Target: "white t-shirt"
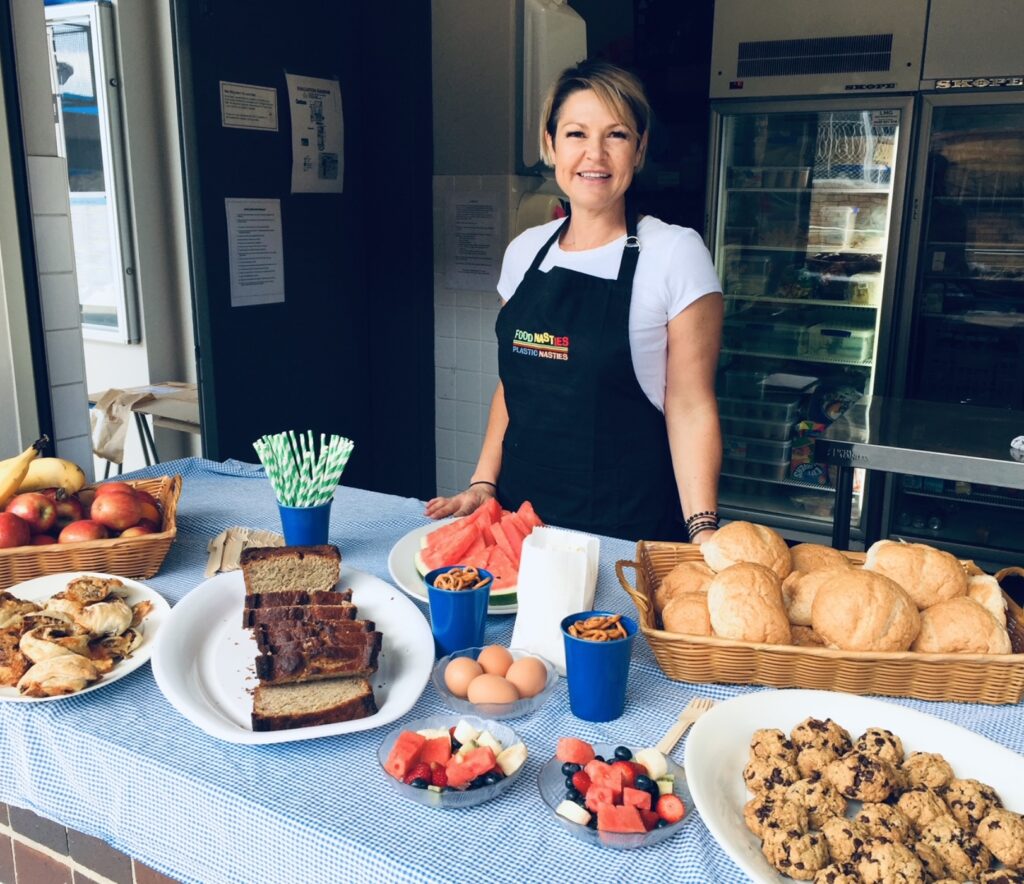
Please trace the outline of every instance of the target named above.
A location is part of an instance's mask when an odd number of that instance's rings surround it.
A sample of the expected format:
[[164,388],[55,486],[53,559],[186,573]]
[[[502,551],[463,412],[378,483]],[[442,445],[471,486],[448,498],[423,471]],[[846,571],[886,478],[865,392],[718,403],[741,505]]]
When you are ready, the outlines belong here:
[[[699,235],[691,229],[665,223],[651,216],[643,216],[636,231],[642,246],[634,278],[629,317],[629,339],[634,370],[641,387],[655,407],[664,412],[667,359],[667,323],[700,297],[722,289],[708,251]],[[582,251],[563,251],[556,240],[538,267],[543,273],[556,266],[611,280],[617,277],[625,240],[624,236],[598,248]],[[497,289],[506,302],[512,297],[538,252],[562,221],[556,220],[527,230],[515,238],[506,249]]]

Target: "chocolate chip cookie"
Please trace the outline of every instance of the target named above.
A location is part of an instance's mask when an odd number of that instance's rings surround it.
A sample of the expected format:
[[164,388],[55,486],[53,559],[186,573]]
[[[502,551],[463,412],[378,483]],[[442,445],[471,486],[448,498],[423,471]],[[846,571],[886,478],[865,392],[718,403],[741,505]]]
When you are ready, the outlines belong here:
[[783,759],[773,758],[752,758],[744,768],[743,777],[748,789],[753,792],[769,791],[779,788],[787,787],[799,779],[799,773],[796,767]]
[[810,777],[796,781],[785,791],[785,797],[806,807],[810,829],[820,829],[827,820],[835,816],[843,816],[847,808],[847,801],[820,773]]
[[757,793],[744,807],[744,821],[750,831],[759,837],[763,837],[765,828],[778,828],[791,829],[806,832],[809,826],[806,808],[802,804],[787,800],[779,790],[770,790]]
[[758,729],[752,736],[750,747],[750,758],[778,758],[795,765],[797,761],[797,751],[793,742],[780,729]]
[[995,858],[1011,868],[1024,870],[1024,816],[1004,809],[997,808],[990,811],[979,823],[976,832],[977,837],[991,852]]
[[816,873],[813,880],[814,884],[861,884],[861,878],[852,865],[846,864],[833,863]]
[[766,830],[762,851],[770,863],[781,873],[797,880],[812,880],[817,872],[827,866],[830,861],[826,841],[820,832],[797,833],[781,829]]
[[888,804],[872,802],[865,802],[852,819],[863,825],[870,837],[880,837],[908,844],[912,829],[910,821],[898,808]]
[[924,786],[931,789],[938,789],[947,785],[955,776],[951,767],[942,755],[936,753],[914,752],[903,762],[902,769],[907,777],[908,787]]
[[978,877],[978,884],[1024,884],[1024,871],[1020,871],[1008,869],[1001,869],[984,872]]
[[865,884],[924,884],[925,879],[923,867],[915,854],[905,845],[880,839],[873,839],[865,847],[856,863],[857,870]]
[[830,764],[825,775],[835,788],[845,797],[870,802],[880,802],[886,800],[893,791],[897,783],[897,778],[892,764],[877,756],[857,751],[853,751]]
[[797,756],[796,764],[802,778],[807,778],[816,773],[822,774],[831,762],[835,761],[840,756],[831,745],[816,747],[810,747],[800,750]]
[[896,805],[910,821],[915,830],[919,832],[933,822],[940,819],[953,819],[949,808],[937,792],[922,786],[908,790],[900,795]]
[[832,860],[836,862],[846,863],[855,860],[866,843],[870,840],[871,836],[866,827],[858,822],[849,820],[841,816],[835,816],[825,821],[821,829],[826,840]]
[[954,778],[944,787],[936,791],[943,797],[953,816],[959,824],[973,832],[982,819],[992,810],[1003,807],[1001,801],[993,788],[976,780]]
[[887,729],[875,727],[870,727],[853,744],[854,751],[879,757],[895,766],[900,766],[904,759],[904,751],[900,738]]
[[791,738],[798,751],[809,748],[830,746],[838,755],[843,755],[852,748],[852,740],[848,731],[830,719],[821,720],[809,717],[794,727],[791,733]]
[[921,842],[931,847],[941,858],[949,875],[960,880],[976,880],[981,873],[988,870],[992,862],[992,854],[971,831],[947,820],[936,820],[922,831],[920,836]]

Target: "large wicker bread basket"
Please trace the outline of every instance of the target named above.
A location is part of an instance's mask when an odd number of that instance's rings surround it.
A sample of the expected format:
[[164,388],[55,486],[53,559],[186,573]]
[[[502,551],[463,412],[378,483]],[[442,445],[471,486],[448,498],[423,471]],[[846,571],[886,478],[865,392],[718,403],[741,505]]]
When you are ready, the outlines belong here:
[[[936,700],[1015,705],[1024,695],[1024,612],[1007,596],[1007,613],[1012,655],[927,654],[911,652],[856,652],[817,648],[751,643],[668,632],[658,627],[652,600],[654,591],[666,573],[683,561],[703,561],[699,547],[688,544],[639,541],[635,561],[618,561],[615,567],[621,584],[636,605],[641,629],[663,671],[671,679],[695,683],[757,684],[778,687],[797,687]],[[855,564],[863,563],[863,553],[846,553]],[[635,570],[636,586],[627,579],[626,569]]]
[[21,547],[0,550],[0,590],[44,574],[78,571],[95,571],[130,578],[148,578],[157,573],[176,535],[176,509],[182,485],[181,476],[127,481],[134,487],[148,492],[156,498],[162,512],[162,531],[147,535],[76,543]]

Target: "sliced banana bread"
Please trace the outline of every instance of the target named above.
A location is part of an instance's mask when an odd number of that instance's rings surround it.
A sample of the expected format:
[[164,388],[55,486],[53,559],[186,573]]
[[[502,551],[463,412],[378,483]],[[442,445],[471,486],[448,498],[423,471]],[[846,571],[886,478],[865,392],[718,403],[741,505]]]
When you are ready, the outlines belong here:
[[298,642],[275,653],[257,655],[255,663],[256,673],[262,684],[280,684],[309,681],[340,676],[367,676],[376,671],[378,654],[381,646],[381,634],[376,632],[357,634],[344,643],[305,648]]
[[307,683],[276,685],[261,684],[255,688],[252,726],[254,731],[269,731],[355,720],[375,714],[377,709],[370,683],[364,678],[336,678]]
[[298,642],[317,646],[334,643],[341,643],[353,636],[375,632],[374,621],[360,620],[339,620],[340,621],[306,623],[302,622],[284,622],[258,625],[254,632],[257,644],[261,653],[273,653],[285,646]]
[[291,589],[303,589],[308,591],[332,589],[339,581],[341,556],[338,549],[330,544],[317,546],[253,547],[243,550],[239,558],[247,595]]
[[314,604],[321,605],[330,605],[351,601],[352,590],[348,588],[341,590],[319,590],[309,591],[297,589],[264,592],[256,594],[246,594],[243,606],[247,609]]
[[264,623],[285,622],[355,620],[357,611],[357,607],[349,602],[335,605],[302,605],[247,609],[243,610],[243,628],[252,628]]

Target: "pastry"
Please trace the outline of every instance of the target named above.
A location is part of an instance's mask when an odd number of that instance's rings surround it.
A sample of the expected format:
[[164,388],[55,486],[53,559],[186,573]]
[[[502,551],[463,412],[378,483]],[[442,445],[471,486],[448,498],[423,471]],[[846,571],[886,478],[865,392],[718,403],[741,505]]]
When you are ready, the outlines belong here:
[[918,608],[925,609],[939,602],[967,594],[967,576],[957,559],[949,553],[924,544],[896,542],[887,540],[879,540],[868,549],[864,565],[865,569],[884,575],[899,584],[911,597]]
[[784,760],[775,758],[752,758],[743,770],[743,778],[749,790],[753,792],[769,791],[787,787],[799,779],[799,774],[797,768]]
[[818,588],[812,607],[812,626],[829,647],[847,650],[870,651],[907,651],[920,630],[920,616],[910,596],[896,583],[881,574],[852,568],[834,572],[834,578]]
[[904,761],[902,768],[907,777],[908,787],[924,786],[930,789],[937,789],[946,785],[955,777],[952,768],[942,755],[934,753],[914,752]]
[[791,638],[789,623],[783,604],[779,578],[775,573],[762,565],[743,562],[726,568],[718,573],[708,588],[707,601],[711,624],[715,635],[739,641],[788,644]]
[[694,635],[707,636],[712,635],[712,630],[706,592],[685,592],[671,596],[661,613],[664,630],[669,632]]
[[864,825],[854,820],[849,820],[842,816],[834,816],[824,822],[821,828],[822,833],[825,837],[832,860],[836,862],[846,863],[856,859],[861,850],[872,835]]
[[828,865],[830,861],[826,841],[820,832],[797,833],[781,829],[766,830],[762,851],[770,863],[781,873],[797,880],[812,880],[818,871]]
[[1024,819],[1021,815],[1004,809],[997,808],[992,810],[978,823],[976,834],[980,842],[985,845],[995,858],[1009,867],[1024,870]]
[[948,784],[937,791],[948,807],[954,819],[962,826],[973,832],[982,819],[992,810],[1002,808],[1002,803],[994,790],[990,786],[973,779],[962,779],[954,778]]
[[781,758],[794,765],[797,760],[797,751],[795,745],[785,733],[778,729],[758,729],[752,736],[750,745],[751,757],[764,758]]
[[999,584],[994,577],[983,575],[970,577],[968,581],[968,597],[979,603],[1005,628],[1007,624],[1006,613],[1007,606],[1006,599]]
[[819,570],[840,567],[851,567],[850,560],[840,551],[823,545],[811,543],[800,543],[790,548],[792,571],[798,571],[808,573]]
[[785,797],[804,806],[808,814],[808,821],[811,829],[820,829],[828,819],[845,814],[848,802],[843,797],[823,775],[815,775],[795,782],[786,789]]
[[922,786],[918,786],[907,790],[900,795],[897,801],[897,806],[910,821],[915,830],[919,832],[938,819],[953,819],[949,808],[937,792]]
[[834,569],[824,569],[808,573],[797,571],[791,572],[786,578],[782,585],[783,600],[789,620],[793,624],[804,626],[812,626],[812,605],[819,588],[834,578]]
[[963,596],[937,603],[922,612],[920,631],[911,649],[922,653],[949,653],[1008,654],[1012,652],[1011,643],[1007,631],[988,610],[972,598]]
[[38,697],[60,696],[77,692],[99,678],[100,674],[94,664],[87,658],[74,654],[48,658],[31,666],[20,679],[17,684],[18,689],[23,696]]
[[700,549],[705,561],[712,570],[719,573],[740,561],[759,564],[770,569],[782,580],[792,571],[789,547],[781,536],[770,527],[742,521],[733,521],[718,529],[712,538],[701,545]]
[[857,751],[853,751],[829,765],[825,775],[838,792],[847,798],[870,802],[880,802],[886,800],[893,791],[896,784],[896,776],[893,766],[888,762],[876,756]]
[[889,730],[870,726],[854,743],[854,750],[877,756],[895,766],[901,765],[904,757],[904,752],[901,740]]
[[890,804],[871,802],[865,802],[852,819],[863,826],[870,837],[879,838],[884,838],[909,844],[912,832],[912,827],[909,819],[896,807]]
[[714,572],[703,562],[692,561],[679,563],[663,577],[655,590],[653,600],[656,614],[660,616],[667,602],[676,594],[698,592],[706,593],[707,587],[714,576]]
[[976,879],[981,872],[988,870],[993,857],[989,851],[972,832],[947,820],[936,820],[921,832],[920,839],[939,855],[949,875],[961,881]]
[[758,792],[744,807],[744,821],[750,831],[761,838],[767,828],[774,828],[806,832],[809,827],[807,811],[802,805],[785,799],[784,794],[777,790]]
[[916,854],[903,844],[873,838],[865,847],[856,863],[857,870],[866,884],[922,884],[925,880],[923,867]]

